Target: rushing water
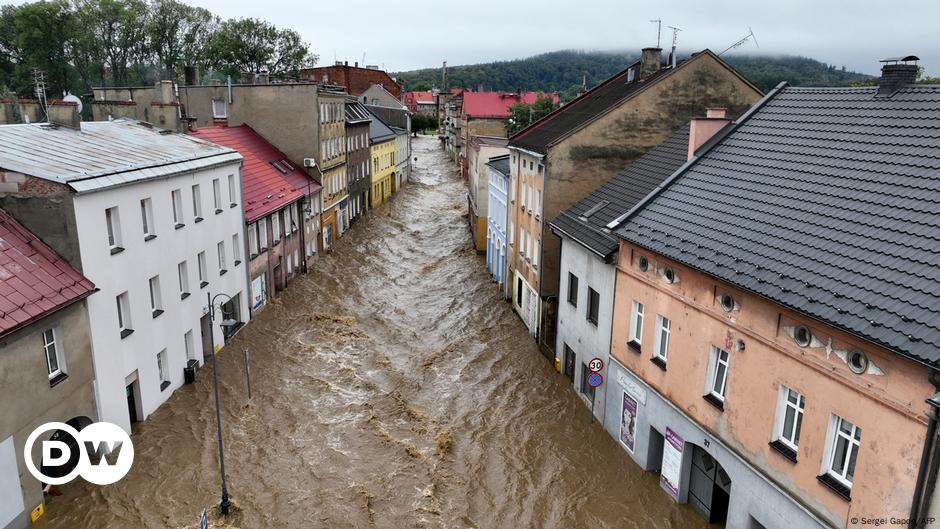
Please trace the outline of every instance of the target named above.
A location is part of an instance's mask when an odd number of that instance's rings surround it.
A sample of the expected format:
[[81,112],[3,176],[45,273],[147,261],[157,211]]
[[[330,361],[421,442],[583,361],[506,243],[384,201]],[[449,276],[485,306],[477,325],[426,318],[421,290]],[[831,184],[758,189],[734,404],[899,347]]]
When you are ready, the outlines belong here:
[[[218,358],[227,474],[230,494],[240,509],[232,524],[245,529],[304,528],[657,528],[694,529],[708,526],[689,507],[676,505],[658,486],[657,475],[642,472],[590,416],[563,377],[554,371],[489,278],[483,260],[471,249],[466,217],[465,184],[431,138],[415,139],[417,161],[412,179],[391,203],[369,213],[305,276],[297,279],[228,344]],[[200,510],[219,501],[219,480],[211,374],[209,367],[201,371],[196,384],[184,387],[145,422],[134,427],[135,465],[123,482],[100,488],[79,481],[61,488],[64,495],[49,499],[40,528],[177,528],[195,525]],[[248,346],[252,354],[252,400],[248,402],[242,352]]]

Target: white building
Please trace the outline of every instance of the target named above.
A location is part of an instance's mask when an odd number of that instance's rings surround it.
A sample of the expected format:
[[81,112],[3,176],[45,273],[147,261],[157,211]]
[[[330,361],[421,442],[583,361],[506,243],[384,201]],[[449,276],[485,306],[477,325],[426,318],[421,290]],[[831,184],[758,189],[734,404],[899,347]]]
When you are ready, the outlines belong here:
[[509,154],[491,158],[485,167],[488,175],[488,200],[486,257],[488,270],[498,285],[501,293],[505,299],[510,299],[511,295],[509,290],[510,286],[507,280],[507,263],[508,247],[507,243],[508,223],[508,194],[510,175],[510,167]]
[[[582,200],[563,212],[549,223],[551,230],[561,238],[560,269],[556,351],[556,361],[562,373],[567,376],[587,406],[593,406],[595,416],[603,423],[607,397],[607,368],[610,362],[612,320],[616,273],[616,259],[620,241],[606,229],[606,225],[631,208],[683,164],[687,159],[689,128],[684,127],[607,181]],[[606,382],[594,390],[586,381],[590,371],[587,364],[594,358],[601,358],[605,367],[600,371]],[[634,319],[639,318],[640,327],[646,315],[642,306],[634,307]],[[620,424],[605,424],[615,438]]]
[[[1,126],[0,133],[0,169],[20,175],[18,188],[1,188],[0,204],[94,282],[100,291],[88,300],[99,418],[130,430],[131,423],[147,418],[184,382],[184,368],[192,361],[201,364],[213,341],[218,348],[237,326],[229,325],[223,333],[221,321],[241,322],[249,317],[246,266],[243,262],[245,238],[241,194],[241,157],[237,152],[192,137],[155,129],[141,122],[125,120],[83,123],[80,130],[46,124]],[[209,323],[208,296],[217,296],[215,325]]]

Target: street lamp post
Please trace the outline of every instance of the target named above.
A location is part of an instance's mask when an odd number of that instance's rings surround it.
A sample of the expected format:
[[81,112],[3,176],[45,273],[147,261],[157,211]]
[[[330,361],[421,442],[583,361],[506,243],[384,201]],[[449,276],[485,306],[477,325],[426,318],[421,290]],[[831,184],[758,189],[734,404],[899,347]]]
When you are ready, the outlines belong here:
[[222,435],[220,405],[218,379],[218,372],[214,339],[214,330],[213,325],[215,321],[215,312],[214,303],[216,298],[223,295],[231,301],[231,297],[221,292],[212,298],[211,293],[207,293],[207,298],[209,302],[209,307],[210,325],[209,332],[210,338],[211,356],[213,364],[213,380],[215,403],[215,408],[217,423],[217,433],[220,463],[221,485],[221,495],[220,510],[222,515],[225,516],[229,515],[231,505],[228,494],[225,473],[223,440]]

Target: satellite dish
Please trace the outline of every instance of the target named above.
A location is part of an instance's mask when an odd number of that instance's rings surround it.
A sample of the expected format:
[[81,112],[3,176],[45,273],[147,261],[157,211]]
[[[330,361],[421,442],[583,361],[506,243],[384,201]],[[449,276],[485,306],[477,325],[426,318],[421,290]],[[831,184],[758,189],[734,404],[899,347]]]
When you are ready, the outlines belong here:
[[78,112],[80,115],[83,109],[83,105],[79,97],[72,94],[68,94],[63,97],[63,101],[71,103],[76,103]]

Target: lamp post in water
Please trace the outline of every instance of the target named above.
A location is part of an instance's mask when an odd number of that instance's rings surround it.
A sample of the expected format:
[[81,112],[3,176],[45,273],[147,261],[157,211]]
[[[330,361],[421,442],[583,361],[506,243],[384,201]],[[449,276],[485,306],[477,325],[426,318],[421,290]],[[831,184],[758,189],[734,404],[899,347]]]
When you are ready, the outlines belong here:
[[[221,296],[223,296],[232,302],[232,297],[224,293],[220,293],[213,297],[207,292],[207,298],[209,302],[208,307],[210,319],[210,326],[209,330],[211,354],[213,366],[213,382],[215,402],[215,408],[217,423],[217,433],[220,463],[221,485],[221,492],[220,513],[225,516],[229,514],[231,505],[228,494],[225,474],[224,459],[224,451],[221,424],[220,401],[219,397],[218,372],[214,339],[214,332],[213,325],[215,321],[215,300]],[[224,328],[230,328],[235,326],[238,322],[234,320],[223,320],[220,325]]]

